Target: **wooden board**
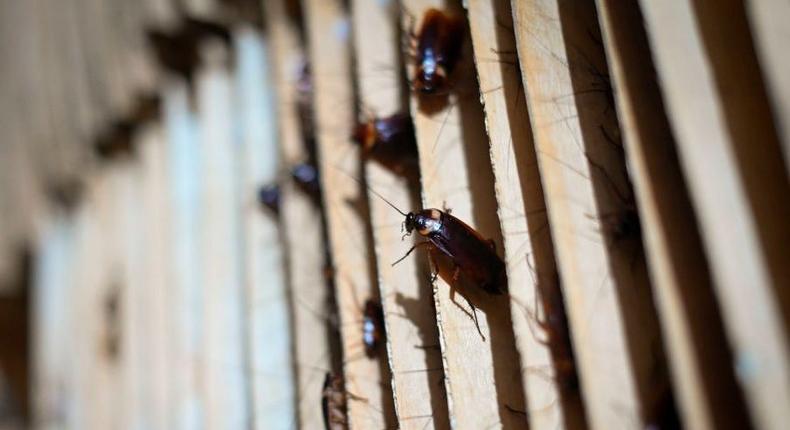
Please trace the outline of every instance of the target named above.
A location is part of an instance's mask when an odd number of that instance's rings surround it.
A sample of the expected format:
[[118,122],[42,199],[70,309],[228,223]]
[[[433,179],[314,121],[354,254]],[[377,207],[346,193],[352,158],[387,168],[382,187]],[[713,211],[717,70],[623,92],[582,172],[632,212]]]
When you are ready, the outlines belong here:
[[278,0],[267,3],[266,14],[267,26],[274,66],[273,71],[277,101],[278,139],[284,171],[280,174],[281,196],[281,226],[285,238],[288,266],[288,277],[293,317],[294,366],[297,385],[297,416],[294,421],[302,428],[320,428],[323,424],[321,397],[325,374],[331,369],[330,339],[327,327],[328,280],[324,272],[326,245],[323,238],[321,212],[308,195],[298,190],[287,176],[291,166],[304,161],[306,157],[296,106],[297,82],[305,59],[295,20],[286,15],[285,0]]
[[[782,158],[772,155],[770,137],[763,139],[770,130],[753,130],[761,122],[742,112],[739,120],[733,121],[724,106],[736,107],[737,101],[749,96],[741,90],[723,92],[717,86],[717,78],[727,82],[727,76],[717,76],[711,66],[722,60],[722,46],[706,44],[693,6],[688,2],[663,3],[641,2],[670,120],[677,139],[681,163],[688,182],[694,207],[699,217],[701,234],[708,255],[725,324],[735,355],[734,365],[755,422],[762,428],[780,428],[788,422],[788,409],[776,405],[790,404],[790,354],[787,341],[786,323],[781,320],[780,302],[775,293],[786,287],[787,279],[773,278],[771,255],[761,242],[761,229],[778,226],[776,216],[784,216],[786,196],[774,194],[777,186],[788,186],[777,177],[776,164]],[[759,226],[752,207],[754,195],[776,199],[771,221]],[[742,182],[746,178],[754,178],[756,168],[769,182],[758,188]],[[747,167],[741,164],[746,158],[758,162],[760,155],[772,157]],[[686,55],[681,58],[676,55],[676,46],[684,46]],[[667,32],[654,31],[670,24],[677,31]],[[774,240],[784,238],[785,228],[776,231]],[[740,41],[730,47],[739,52],[745,49]],[[748,150],[760,149],[760,153],[743,154]],[[732,71],[745,72],[748,68],[736,68]]]
[[[521,359],[521,374],[526,393],[528,418],[532,429],[583,428],[585,418],[578,389],[568,388],[568,371],[558,375],[557,367],[566,368],[573,365],[569,340],[566,336],[559,280],[556,271],[553,245],[546,210],[517,58],[510,3],[506,0],[474,0],[469,2],[470,27],[491,149],[499,218],[504,240],[504,253],[507,264],[513,326]],[[554,324],[543,325],[543,321],[559,321]]]
[[[393,267],[392,263],[402,257],[415,240],[403,241],[400,226],[405,218],[374,193],[382,194],[394,205],[406,211],[420,207],[418,184],[400,176],[373,160],[366,164],[366,178],[369,188],[368,197],[376,257],[379,287],[385,318],[389,364],[392,370],[393,398],[400,428],[405,429],[445,428],[449,427],[446,396],[442,389],[443,373],[433,301],[425,265],[420,263],[420,259],[407,258]],[[403,84],[397,10],[393,2],[373,2],[362,0],[352,3],[357,85],[362,113],[359,121],[370,120],[370,114],[382,118],[408,110],[403,101]],[[385,365],[387,357],[383,354],[378,359]]]
[[366,298],[377,295],[368,238],[366,195],[358,180],[360,176],[358,149],[351,141],[351,128],[354,122],[352,107],[349,101],[354,99],[351,77],[350,22],[339,0],[310,0],[304,2],[310,61],[313,79],[315,122],[322,191],[333,265],[343,351],[343,369],[346,391],[363,400],[350,398],[348,404],[348,419],[352,427],[365,428],[394,427],[395,422],[389,378],[378,362],[365,358],[362,340],[363,305]]
[[618,132],[614,109],[607,97],[606,65],[600,41],[594,5],[590,2],[557,2],[553,0],[513,1],[517,44],[553,238],[555,244],[576,359],[588,419],[592,428],[626,428],[649,424],[654,407],[668,395],[660,335],[651,301],[651,294],[638,238],[615,241],[610,226],[629,207],[627,177],[617,139]]
[[782,140],[785,160],[785,167],[790,173],[790,76],[786,71],[790,69],[790,60],[786,54],[786,48],[790,42],[790,31],[786,24],[790,19],[790,4],[779,0],[756,1],[745,2],[750,21],[750,25],[762,68],[763,75],[773,104],[773,116]]
[[246,372],[248,362],[245,356],[247,309],[245,303],[242,238],[238,171],[240,166],[239,144],[234,133],[236,121],[233,106],[234,85],[227,67],[228,53],[224,45],[217,41],[208,41],[200,48],[205,67],[197,74],[197,117],[200,124],[199,146],[201,169],[201,269],[205,287],[203,297],[204,339],[202,355],[200,359],[204,381],[206,426],[210,428],[245,428],[249,426],[249,382]]
[[640,211],[641,227],[646,239],[645,245],[663,328],[666,334],[668,351],[671,361],[679,408],[686,426],[690,428],[708,429],[725,427],[746,428],[748,421],[730,362],[729,346],[724,334],[721,319],[694,214],[679,162],[652,62],[644,58],[649,49],[639,5],[603,0],[597,3],[612,76],[618,90],[616,101]]
[[[451,426],[458,429],[498,426],[517,429],[524,425],[525,417],[508,409],[523,409],[524,397],[507,296],[494,297],[473,289],[463,290],[452,301],[450,285],[440,276],[434,285],[434,294],[441,345]],[[464,50],[454,78],[454,87],[446,104],[431,112],[424,112],[418,97],[411,97],[411,111],[415,122],[422,175],[422,202],[424,208],[450,208],[454,216],[469,224],[485,237],[493,239],[498,249],[502,250],[502,236],[498,224],[488,144],[483,127],[484,121],[475,78],[471,47],[467,39],[464,43]],[[422,14],[430,7],[441,7],[440,2],[422,1],[403,2],[406,12],[417,20],[415,30],[419,29]],[[478,332],[469,304],[463,297],[468,298],[475,305],[484,339]],[[441,104],[441,100],[428,98],[428,104]],[[410,63],[406,68],[409,77],[414,75]],[[464,13],[456,8],[454,13]]]
[[234,37],[234,49],[236,56],[237,115],[241,132],[241,200],[245,243],[246,305],[249,314],[247,324],[252,384],[253,422],[254,428],[293,429],[295,413],[295,377],[293,370],[291,316],[282,243],[277,217],[261,205],[257,199],[259,187],[274,183],[277,179],[279,164],[273,87],[270,78],[269,45],[254,28],[244,27],[236,30]]
[[204,421],[203,387],[200,382],[199,373],[201,368],[199,359],[202,348],[202,298],[204,285],[199,271],[194,268],[200,267],[200,178],[198,132],[195,116],[190,110],[186,81],[170,77],[163,86],[163,119],[167,143],[169,211],[173,221],[169,251],[171,255],[170,320],[170,402],[172,409],[170,413],[170,428],[191,428],[200,427]]

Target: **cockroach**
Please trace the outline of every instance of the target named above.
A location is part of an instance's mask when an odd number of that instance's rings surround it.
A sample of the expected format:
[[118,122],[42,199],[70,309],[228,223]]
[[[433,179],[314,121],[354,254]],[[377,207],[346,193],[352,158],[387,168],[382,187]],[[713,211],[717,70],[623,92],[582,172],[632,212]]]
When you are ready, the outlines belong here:
[[417,146],[412,120],[409,114],[399,113],[385,118],[372,118],[367,121],[356,126],[352,138],[361,147],[363,158],[373,159],[397,174],[408,177],[415,177],[419,170]]
[[326,430],[344,430],[348,428],[347,412],[346,405],[346,396],[343,385],[343,379],[339,376],[327,372],[322,392],[322,409],[324,420]]
[[[451,280],[456,283],[462,274],[469,281],[490,295],[500,295],[506,293],[507,289],[506,265],[497,253],[494,241],[483,237],[480,233],[459,219],[446,212],[434,208],[405,213],[375,191],[371,191],[399,213],[405,217],[403,225],[407,235],[411,235],[414,230],[427,239],[411,247],[404,256],[393,263],[394,266],[420,247],[428,247],[429,257],[433,261],[433,252],[438,252],[449,258],[455,268]],[[482,337],[474,305],[466,298],[473,311],[473,317],[479,333]],[[455,285],[451,285],[453,295]],[[433,278],[437,277],[439,273],[434,273]]]
[[258,199],[259,203],[269,209],[275,214],[279,214],[280,206],[280,188],[278,184],[274,183],[274,184],[265,185],[261,187],[258,191]]
[[381,305],[372,299],[367,299],[364,305],[363,318],[363,341],[365,348],[365,353],[368,358],[372,359],[376,357],[378,353],[380,345],[385,338],[384,317]]
[[320,204],[320,200],[321,192],[318,171],[315,165],[308,163],[301,163],[292,167],[291,171],[291,175],[298,187],[312,198],[316,204]]
[[412,83],[413,90],[418,93],[427,95],[448,93],[451,75],[455,68],[460,57],[465,33],[465,24],[462,17],[449,14],[435,8],[431,8],[425,12],[420,30],[411,36],[416,40],[415,67]]

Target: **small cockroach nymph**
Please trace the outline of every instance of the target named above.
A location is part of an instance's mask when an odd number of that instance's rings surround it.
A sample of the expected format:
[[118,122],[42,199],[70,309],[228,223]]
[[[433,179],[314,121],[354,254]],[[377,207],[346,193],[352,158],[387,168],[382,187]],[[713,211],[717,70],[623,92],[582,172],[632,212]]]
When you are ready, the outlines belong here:
[[372,299],[367,299],[364,305],[363,316],[363,341],[366,356],[371,359],[377,356],[380,346],[385,338],[384,318],[382,306]]
[[388,117],[380,118],[372,118],[367,121],[356,126],[352,138],[361,147],[363,159],[373,159],[395,173],[410,178],[414,178],[418,175],[419,163],[417,147],[412,120],[408,114],[399,113]]
[[257,197],[260,204],[270,210],[275,214],[279,214],[280,206],[280,198],[281,194],[279,184],[273,184],[265,185],[259,188]]
[[414,55],[415,65],[412,87],[415,92],[427,95],[448,93],[451,77],[460,57],[465,33],[465,23],[462,17],[449,14],[437,9],[433,8],[425,12],[421,26],[418,32],[411,35],[416,41],[416,47]]

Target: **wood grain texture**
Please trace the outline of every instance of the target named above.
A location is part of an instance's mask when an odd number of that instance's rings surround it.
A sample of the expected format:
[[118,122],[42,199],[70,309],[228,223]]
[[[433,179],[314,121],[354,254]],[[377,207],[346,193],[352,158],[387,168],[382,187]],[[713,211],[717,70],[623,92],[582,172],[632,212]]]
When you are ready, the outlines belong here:
[[638,5],[602,0],[597,3],[612,76],[618,90],[616,100],[641,218],[646,250],[663,328],[665,332],[680,409],[685,423],[689,428],[708,429],[730,426],[741,428],[748,426],[748,419],[730,362],[731,358],[700,237],[695,216],[683,176],[652,63],[644,58],[649,48]]
[[591,2],[538,1],[512,2],[517,42],[528,106],[537,147],[538,159],[561,276],[588,419],[593,428],[627,428],[650,422],[653,408],[667,392],[667,381],[664,373],[661,341],[650,297],[650,290],[638,237],[615,242],[609,225],[633,203],[627,201],[630,194],[621,150],[615,141],[618,131],[613,107],[607,97],[606,65],[600,42],[594,6]]
[[[768,184],[765,189],[753,188],[744,183],[744,167],[737,158],[744,155],[738,148],[756,148],[768,144],[754,136],[763,136],[769,130],[749,131],[749,125],[759,124],[746,116],[736,122],[747,128],[733,129],[724,106],[745,95],[740,90],[730,93],[721,91],[717,86],[715,70],[711,66],[716,63],[700,29],[694,7],[688,1],[670,3],[641,2],[670,120],[677,139],[681,163],[688,182],[693,203],[699,217],[701,234],[711,266],[717,296],[723,311],[725,326],[734,350],[734,365],[753,417],[760,428],[781,428],[788,420],[788,409],[776,406],[790,403],[790,361],[785,326],[773,286],[780,288],[787,281],[772,277],[770,262],[761,243],[760,230],[749,200],[757,193],[769,198],[778,183]],[[755,165],[751,166],[769,173],[781,158],[774,157],[766,166]],[[783,213],[785,197],[778,197],[775,216]],[[670,23],[677,31],[659,32]],[[678,46],[684,47],[682,59],[676,55]],[[742,45],[734,43],[733,48],[743,49]],[[784,232],[775,232],[778,239]]]
[[[507,296],[492,297],[474,287],[464,288],[457,282],[460,293],[451,300],[451,286],[440,276],[434,285],[434,294],[443,360],[451,426],[458,429],[490,427],[519,428],[524,425],[524,416],[511,412],[508,407],[519,409],[525,403]],[[412,96],[411,109],[416,129],[421,170],[423,208],[451,208],[453,215],[476,229],[485,237],[494,239],[498,249],[502,249],[502,237],[496,217],[496,207],[492,174],[472,56],[471,45],[467,37],[460,63],[454,73],[452,90],[446,102],[440,97],[421,99]],[[408,1],[403,3],[406,13],[406,26],[411,15],[416,20],[414,30],[418,30],[423,13],[430,7],[443,7],[439,2],[423,1]],[[478,332],[468,303],[463,297],[471,301],[477,309],[484,340]],[[406,68],[409,78],[413,77],[413,64],[408,64]],[[457,7],[453,13],[464,14]]]
[[[402,241],[401,225],[405,218],[370,190],[368,196],[377,265],[378,282],[385,315],[388,357],[383,353],[377,358],[385,366],[388,358],[392,373],[393,396],[400,429],[445,428],[449,427],[446,398],[442,388],[443,373],[433,301],[424,265],[420,265],[418,259],[408,258],[392,267],[392,263],[402,257],[414,240]],[[359,0],[352,3],[357,85],[361,110],[360,121],[371,120],[370,115],[383,118],[409,109],[403,103],[404,83],[402,73],[398,17],[394,2],[375,2]],[[407,211],[419,208],[417,183],[394,173],[372,159],[366,165],[366,180],[370,189],[384,195],[394,205]]]
[[348,419],[351,426],[359,428],[379,428],[396,426],[389,376],[384,374],[378,362],[366,359],[362,340],[363,303],[366,299],[377,294],[368,239],[368,228],[366,196],[358,180],[361,176],[358,149],[350,138],[354,119],[352,107],[349,101],[353,100],[351,53],[351,32],[349,19],[341,1],[309,0],[304,2],[310,62],[313,77],[315,122],[323,200],[331,251],[342,341],[345,390],[360,399],[348,398]]
[[293,318],[294,365],[297,388],[296,423],[303,428],[320,428],[323,424],[321,405],[321,395],[325,373],[331,369],[330,340],[327,334],[329,283],[324,271],[326,245],[322,231],[321,212],[308,195],[298,190],[288,176],[289,167],[306,160],[304,137],[300,128],[296,105],[297,83],[305,57],[296,22],[292,17],[286,15],[285,0],[277,0],[266,4],[267,34],[271,44],[274,67],[273,72],[277,103],[278,139],[283,166],[279,179],[281,186],[281,220],[286,246]]
[[470,27],[488,134],[491,142],[491,157],[495,179],[495,188],[499,207],[498,213],[504,240],[504,253],[507,264],[513,326],[520,355],[522,379],[526,391],[528,418],[532,429],[583,428],[585,417],[578,390],[568,386],[568,371],[559,376],[554,368],[573,366],[573,358],[568,349],[566,354],[552,354],[552,348],[557,352],[567,347],[563,324],[552,325],[547,322],[564,320],[553,246],[525,99],[518,65],[510,2],[505,0],[475,0],[469,2]]

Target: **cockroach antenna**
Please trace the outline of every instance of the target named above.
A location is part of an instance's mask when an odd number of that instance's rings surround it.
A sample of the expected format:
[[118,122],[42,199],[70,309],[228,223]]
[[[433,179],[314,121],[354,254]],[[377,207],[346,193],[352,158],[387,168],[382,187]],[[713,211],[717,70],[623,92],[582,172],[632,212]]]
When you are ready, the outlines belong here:
[[384,197],[366,184],[365,184],[359,179],[347,173],[343,172],[344,173],[351,178],[370,191],[375,195],[386,203],[400,214],[404,216],[409,216],[405,213]]

